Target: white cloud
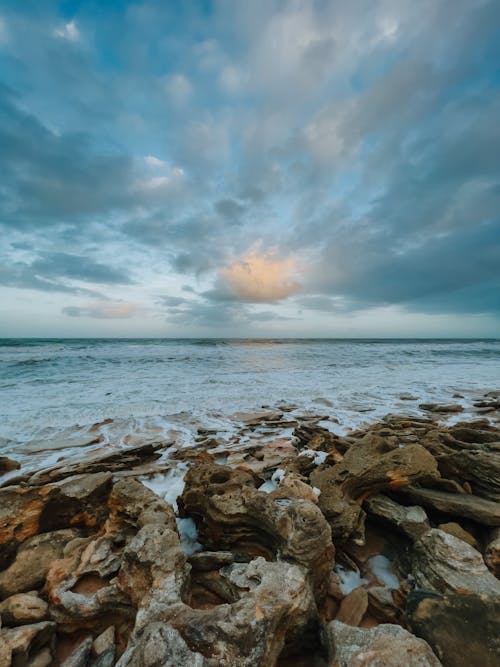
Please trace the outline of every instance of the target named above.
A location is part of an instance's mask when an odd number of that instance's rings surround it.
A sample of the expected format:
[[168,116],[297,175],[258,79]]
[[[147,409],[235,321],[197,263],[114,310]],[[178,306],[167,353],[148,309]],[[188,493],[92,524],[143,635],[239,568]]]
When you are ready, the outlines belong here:
[[166,87],[167,93],[171,101],[177,106],[182,106],[187,103],[193,94],[193,87],[189,79],[184,75],[179,73],[169,76],[166,82]]
[[80,40],[81,36],[80,32],[74,20],[65,24],[62,27],[54,29],[53,34],[55,37],[66,40],[72,42],[77,42]]

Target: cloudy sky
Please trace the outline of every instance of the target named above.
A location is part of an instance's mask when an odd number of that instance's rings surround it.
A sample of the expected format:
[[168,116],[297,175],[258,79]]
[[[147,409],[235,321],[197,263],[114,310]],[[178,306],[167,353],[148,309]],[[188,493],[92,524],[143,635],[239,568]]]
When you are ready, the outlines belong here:
[[0,336],[500,336],[500,3],[496,0],[185,0],[60,0],[2,0],[0,7]]

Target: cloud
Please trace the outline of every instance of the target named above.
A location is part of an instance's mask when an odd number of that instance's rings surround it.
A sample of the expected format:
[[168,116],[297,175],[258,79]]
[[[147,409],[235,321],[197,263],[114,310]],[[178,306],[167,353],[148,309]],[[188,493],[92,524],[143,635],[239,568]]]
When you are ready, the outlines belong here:
[[279,258],[269,254],[261,254],[251,253],[245,257],[220,270],[219,275],[223,283],[234,296],[244,301],[255,302],[271,302],[285,299],[298,291],[299,285],[294,276],[297,270],[296,264],[293,258]]
[[69,22],[58,28],[54,29],[53,34],[56,38],[64,39],[70,42],[76,42],[80,41],[81,35],[76,23],[77,22],[73,20]]
[[175,106],[182,107],[190,100],[193,94],[193,87],[190,81],[184,74],[177,73],[168,77],[166,84],[166,90],[170,100]]
[[141,307],[135,303],[121,303],[95,302],[82,306],[67,306],[62,309],[63,314],[72,317],[81,317],[99,319],[125,319],[133,317],[141,311]]

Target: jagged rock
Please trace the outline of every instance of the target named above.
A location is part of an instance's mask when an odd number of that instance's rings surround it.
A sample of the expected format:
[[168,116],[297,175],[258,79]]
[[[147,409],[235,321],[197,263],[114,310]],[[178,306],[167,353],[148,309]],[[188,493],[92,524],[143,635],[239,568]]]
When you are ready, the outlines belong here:
[[462,540],[467,543],[474,548],[478,550],[478,543],[474,536],[470,533],[464,529],[463,529],[461,525],[455,522],[449,522],[447,523],[440,524],[436,527],[441,530]]
[[368,499],[364,502],[363,506],[369,515],[378,519],[396,528],[413,540],[417,539],[431,528],[426,514],[422,507],[416,506],[402,506],[386,496],[379,494]]
[[91,667],[114,667],[116,657],[115,634],[115,626],[110,626],[94,640],[92,650],[94,658],[91,663]]
[[[233,564],[224,569],[224,575],[233,586],[240,590],[241,598],[233,604],[222,604],[210,610],[193,609],[182,603],[166,605],[157,603],[157,592],[153,591],[149,612],[140,619],[127,650],[118,663],[119,667],[146,665],[163,665],[167,667],[190,667],[194,665],[221,667],[273,667],[286,642],[299,640],[307,628],[314,622],[316,610],[311,589],[304,569],[291,563],[266,562],[263,558],[258,558],[247,564]],[[142,624],[147,615],[147,623]]]
[[152,604],[153,597],[157,606],[165,607],[179,601],[182,597],[186,588],[189,569],[186,564],[186,557],[181,547],[178,534],[167,527],[155,524],[148,524],[139,530],[136,536],[132,538],[124,550],[122,564],[118,577],[119,586],[140,610],[137,619],[138,623],[143,624],[155,610],[148,609]]
[[412,560],[412,574],[417,588],[440,593],[500,593],[500,582],[488,570],[480,553],[468,544],[454,536],[437,529],[431,529],[420,538],[414,545]]
[[137,632],[119,661],[116,663],[116,667],[216,667],[223,667],[222,663],[210,662],[200,653],[192,651],[177,630],[163,622],[152,622]]
[[496,452],[477,449],[469,451],[461,451],[440,457],[439,462],[439,468],[443,476],[452,479],[456,479],[462,483],[465,481],[469,482],[473,494],[500,504],[500,452]]
[[369,433],[346,452],[342,461],[331,467],[316,469],[310,476],[311,484],[320,489],[319,507],[330,522],[334,538],[345,540],[350,538],[362,544],[364,533],[364,514],[358,504],[365,499],[386,489],[398,489],[417,481],[428,481],[439,477],[436,461],[432,455],[420,445],[410,444],[400,449],[397,445],[392,448],[382,436],[373,433]]
[[133,617],[133,609],[129,599],[121,590],[116,583],[109,583],[109,578],[117,573],[121,565],[121,558],[115,553],[113,542],[105,536],[89,542],[83,541],[73,549],[69,556],[53,562],[47,575],[46,589],[50,605],[50,615],[66,633],[83,628],[100,629],[109,625],[108,617]]
[[189,562],[192,567],[193,571],[206,572],[214,570],[218,570],[223,566],[231,564],[234,560],[234,554],[229,551],[202,551],[189,556]]
[[31,658],[30,659],[29,667],[50,667],[53,663],[53,658],[51,650],[47,647],[42,649]]
[[74,477],[42,487],[8,487],[0,490],[0,568],[5,568],[13,559],[18,545],[34,535],[60,529],[79,526],[90,528],[101,525],[107,517],[107,499],[111,486],[111,475],[107,473],[96,473],[98,474]]
[[50,645],[54,636],[56,624],[52,622],[41,622],[39,623],[26,625],[19,627],[2,629],[1,634],[4,640],[12,652],[12,665],[15,667],[29,667],[32,663],[32,659],[35,658],[41,649]]
[[46,602],[38,597],[34,592],[27,594],[16,594],[3,601],[0,605],[0,615],[3,625],[12,626],[16,626],[29,623],[33,623],[48,620],[48,606]]
[[421,410],[432,413],[441,414],[450,414],[463,412],[464,410],[463,406],[456,404],[451,404],[447,405],[430,403],[426,404],[423,403],[418,406]]
[[61,667],[86,667],[88,664],[93,643],[92,637],[87,637],[81,641],[66,659],[61,663]]
[[331,539],[331,530],[323,515],[313,503],[295,499],[275,499],[255,488],[256,483],[253,476],[245,471],[233,470],[226,466],[210,465],[201,465],[190,469],[185,478],[185,488],[178,502],[181,516],[193,517],[197,526],[200,542],[210,549],[230,549],[237,553],[245,553],[249,556],[264,555],[268,558],[279,556],[283,559],[300,564],[308,569],[317,587],[321,587],[333,564],[334,549]]
[[368,595],[366,589],[359,587],[349,593],[342,601],[340,607],[335,619],[350,626],[359,626],[368,608]]
[[78,532],[72,529],[65,529],[37,535],[27,540],[20,546],[14,562],[6,569],[0,573],[0,598],[4,599],[18,593],[31,590],[43,585],[51,563],[62,556],[65,545],[71,540],[78,536]]
[[233,452],[229,451],[225,464],[231,467],[258,473],[275,468],[282,465],[284,459],[296,456],[297,450],[290,438],[278,438],[261,444],[253,444]]
[[500,595],[438,595],[414,592],[408,597],[407,617],[410,628],[429,643],[442,662],[444,667],[497,667],[500,663]]
[[323,641],[327,648],[330,664],[337,664],[344,667],[441,667],[441,663],[424,640],[416,637],[397,625],[387,624],[382,624],[372,629],[356,628],[335,620],[326,625],[323,631]]
[[12,652],[10,647],[2,636],[0,631],[0,667],[11,667]]
[[500,504],[465,493],[451,493],[433,489],[411,487],[400,490],[409,500],[446,514],[456,517],[463,517],[488,526],[500,526]]
[[0,475],[20,468],[20,464],[16,461],[7,457],[0,456]]
[[47,470],[43,470],[23,478],[29,485],[43,485],[59,481],[71,476],[82,475],[86,476],[101,473],[109,473],[122,470],[129,470],[133,468],[158,459],[161,455],[159,450],[172,443],[161,442],[157,443],[149,443],[124,449],[120,449],[102,454],[93,452],[76,460],[72,459],[72,463],[63,464]]
[[166,526],[172,530],[176,530],[175,514],[172,507],[152,491],[135,479],[128,478],[120,481],[114,485],[109,498],[108,504],[110,512],[106,528],[107,533],[111,535],[126,535],[135,534],[139,528],[151,523]]
[[485,555],[485,562],[492,573],[498,578],[500,578],[500,528],[496,528],[491,532],[486,546]]
[[382,623],[393,623],[400,624],[402,616],[402,610],[400,604],[401,600],[394,600],[399,593],[391,590],[384,586],[373,586],[368,589],[368,608],[371,615]]

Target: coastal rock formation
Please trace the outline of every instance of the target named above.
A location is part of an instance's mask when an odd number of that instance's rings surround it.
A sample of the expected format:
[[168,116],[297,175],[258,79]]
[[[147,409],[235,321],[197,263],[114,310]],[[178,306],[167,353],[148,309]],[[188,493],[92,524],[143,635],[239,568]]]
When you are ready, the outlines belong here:
[[321,512],[313,502],[299,498],[275,498],[256,489],[256,481],[250,473],[216,465],[199,465],[188,472],[185,478],[185,487],[179,502],[181,516],[191,517],[196,521],[200,542],[211,549],[232,550],[249,558],[262,555],[269,559],[278,558],[305,566],[318,588],[333,566],[334,550],[329,526]]
[[416,637],[400,626],[388,624],[382,624],[372,629],[356,628],[337,621],[331,621],[323,631],[324,641],[327,647],[331,664],[335,663],[347,667],[407,667],[441,667],[441,663],[425,641]]
[[439,529],[431,529],[420,538],[414,545],[412,564],[412,573],[416,586],[423,590],[445,593],[491,593],[500,594],[500,581],[489,572],[480,553],[464,541]]
[[444,667],[469,667],[479,665],[483,667],[497,667],[499,663],[500,649],[500,596],[491,594],[459,594],[439,595],[419,592],[411,593],[408,599],[407,614],[409,626],[413,632],[427,641],[441,660]]

